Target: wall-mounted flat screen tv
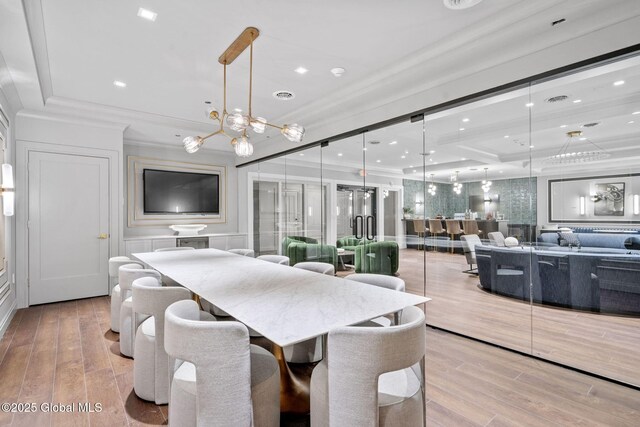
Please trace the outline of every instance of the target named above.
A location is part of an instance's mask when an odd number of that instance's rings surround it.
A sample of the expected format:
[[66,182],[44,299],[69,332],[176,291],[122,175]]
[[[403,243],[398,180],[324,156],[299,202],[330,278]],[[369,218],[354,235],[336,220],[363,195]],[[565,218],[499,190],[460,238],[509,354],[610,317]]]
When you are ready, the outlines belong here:
[[220,214],[219,199],[219,175],[214,174],[148,169],[143,169],[144,214],[192,214],[215,215]]

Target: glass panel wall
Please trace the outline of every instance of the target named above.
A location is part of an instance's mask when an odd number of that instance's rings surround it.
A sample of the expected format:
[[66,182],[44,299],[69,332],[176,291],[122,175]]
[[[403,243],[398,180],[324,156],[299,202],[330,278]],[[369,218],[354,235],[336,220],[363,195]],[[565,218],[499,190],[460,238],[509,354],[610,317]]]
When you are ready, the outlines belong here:
[[425,306],[428,324],[635,385],[640,385],[640,214],[640,57],[630,57],[501,93],[425,116],[423,120],[402,122],[255,165],[249,180],[253,193],[252,209],[253,243],[258,253],[287,253],[282,244],[292,237],[318,245],[317,254],[334,253],[339,277],[356,272],[395,275],[405,280],[406,290],[432,298]]
[[427,306],[427,322],[432,325],[527,353],[531,351],[531,264],[530,234],[536,227],[535,211],[531,209],[535,195],[531,192],[529,122],[530,107],[529,88],[525,88],[491,97],[434,114],[425,117],[426,148],[425,153],[425,172],[427,184],[424,208],[427,232],[426,295],[434,299]]
[[538,211],[542,228],[538,237],[538,256],[542,302],[533,306],[532,330],[533,354],[631,384],[640,384],[640,291],[640,254],[639,250],[640,208],[638,201],[640,186],[638,159],[640,155],[640,58],[633,57],[532,86],[532,98],[536,105],[532,112],[532,139],[535,144],[533,170],[538,179]]

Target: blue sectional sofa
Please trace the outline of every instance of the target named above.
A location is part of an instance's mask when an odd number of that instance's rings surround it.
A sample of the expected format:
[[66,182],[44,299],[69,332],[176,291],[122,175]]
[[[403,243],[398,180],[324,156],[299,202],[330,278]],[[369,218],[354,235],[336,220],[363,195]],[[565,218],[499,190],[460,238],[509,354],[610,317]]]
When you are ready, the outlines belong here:
[[[585,233],[574,233],[571,234],[578,239],[580,252],[607,253],[619,253],[624,254],[635,253],[640,254],[640,251],[629,245],[624,244],[637,241],[640,236],[635,235],[623,234],[595,233],[597,232]],[[538,245],[542,248],[550,250],[569,251],[573,248],[560,245],[560,233],[543,233],[537,239]]]
[[[528,247],[504,248],[482,245],[476,245],[475,249],[481,288],[490,292],[527,301],[532,298],[534,303],[605,313],[640,316],[640,252],[618,248],[602,248],[598,253],[595,247],[584,247],[571,249],[549,244],[550,245],[533,249]],[[507,269],[526,270],[515,263],[512,267],[502,265],[509,263],[505,256],[505,251],[519,252],[522,258],[530,261],[532,266],[523,276],[531,275],[532,293],[522,283],[522,274],[513,274],[511,279],[498,269]],[[599,244],[614,244],[615,239],[602,239]]]

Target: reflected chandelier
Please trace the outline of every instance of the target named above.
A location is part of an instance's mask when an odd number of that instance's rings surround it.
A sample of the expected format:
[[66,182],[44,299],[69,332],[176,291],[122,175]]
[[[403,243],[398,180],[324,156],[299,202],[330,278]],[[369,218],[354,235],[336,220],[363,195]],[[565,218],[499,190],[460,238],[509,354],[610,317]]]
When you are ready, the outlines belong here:
[[[246,129],[251,128],[253,132],[260,134],[264,133],[267,126],[277,128],[289,140],[296,143],[301,142],[305,129],[297,124],[279,126],[268,123],[266,119],[261,117],[253,117],[252,112],[252,78],[253,56],[253,41],[261,34],[256,27],[247,27],[217,60],[223,65],[224,73],[223,81],[224,93],[222,114],[212,108],[207,111],[208,117],[219,123],[219,129],[205,136],[188,136],[183,141],[185,150],[189,153],[194,153],[200,149],[206,139],[221,134],[229,138],[236,154],[241,157],[247,157],[253,155],[253,145],[249,140]],[[226,68],[248,47],[250,47],[249,90],[248,114],[244,115],[239,112],[232,114],[227,113],[226,98]],[[238,138],[225,132],[225,121],[231,130],[241,133]]]
[[[586,138],[580,138],[582,135],[582,131],[570,131],[566,133],[567,139],[557,154],[545,159],[548,164],[557,164],[555,165],[588,162],[609,158],[611,154]],[[583,151],[570,151],[574,149],[569,146],[573,144],[574,138],[578,138],[581,141],[585,141],[594,148]]]
[[492,183],[489,179],[488,181],[488,168],[484,168],[485,175],[485,179],[481,181],[481,187],[484,193],[488,193],[489,192],[492,185]]
[[458,181],[458,177],[459,171],[455,171],[455,175],[452,175],[450,179],[453,183],[453,192],[458,195],[460,195],[462,190],[462,185],[463,184]]

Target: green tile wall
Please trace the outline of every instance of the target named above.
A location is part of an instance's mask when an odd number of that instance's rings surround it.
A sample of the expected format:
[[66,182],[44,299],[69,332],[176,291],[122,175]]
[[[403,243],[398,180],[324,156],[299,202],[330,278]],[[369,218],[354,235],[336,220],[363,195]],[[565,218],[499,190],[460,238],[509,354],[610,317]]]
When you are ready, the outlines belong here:
[[[427,202],[423,205],[416,205],[416,196],[422,201],[425,188],[422,181],[404,179],[403,183],[404,189],[404,206],[414,208],[414,214],[422,214],[421,210],[424,205],[424,217],[434,217],[440,213],[450,218],[457,212],[463,212],[469,208],[468,202],[470,195],[484,196],[481,187],[481,182],[464,182],[461,194],[457,195],[453,191],[452,184],[444,183],[436,183],[437,191],[435,196],[431,196],[427,193]],[[493,184],[489,195],[499,194],[499,212],[512,223],[537,224],[537,190],[536,177],[530,178],[519,178],[500,180],[492,180]]]

